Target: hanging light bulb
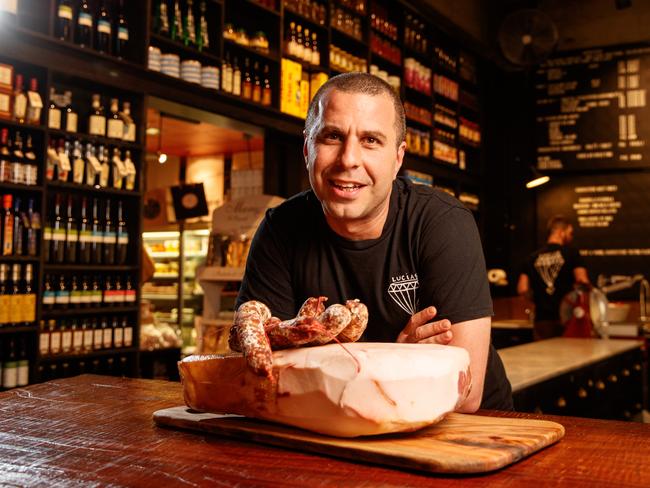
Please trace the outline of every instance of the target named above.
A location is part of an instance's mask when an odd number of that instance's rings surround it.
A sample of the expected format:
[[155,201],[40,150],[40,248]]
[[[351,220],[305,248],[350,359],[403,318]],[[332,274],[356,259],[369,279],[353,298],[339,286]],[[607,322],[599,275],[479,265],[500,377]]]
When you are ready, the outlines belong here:
[[158,160],[159,164],[165,164],[168,158],[167,154],[163,152],[159,152],[158,156]]

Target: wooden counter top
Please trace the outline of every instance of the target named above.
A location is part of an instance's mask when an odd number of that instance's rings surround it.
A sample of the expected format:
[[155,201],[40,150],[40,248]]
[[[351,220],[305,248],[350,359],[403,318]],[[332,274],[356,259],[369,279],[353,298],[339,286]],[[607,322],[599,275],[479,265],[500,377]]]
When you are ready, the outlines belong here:
[[499,354],[504,364],[507,375],[515,392],[570,371],[575,370],[629,350],[641,347],[644,342],[637,340],[563,338],[559,337],[520,345],[498,350]]
[[181,387],[179,383],[85,375],[36,385],[0,394],[0,485],[29,486],[289,486],[508,486],[650,486],[650,426],[642,424],[513,413],[481,412],[488,415],[549,419],[563,424],[566,429],[565,438],[555,445],[500,471],[480,476],[444,476],[405,471],[221,438],[159,428],[153,425],[152,413],[159,409],[182,404]]

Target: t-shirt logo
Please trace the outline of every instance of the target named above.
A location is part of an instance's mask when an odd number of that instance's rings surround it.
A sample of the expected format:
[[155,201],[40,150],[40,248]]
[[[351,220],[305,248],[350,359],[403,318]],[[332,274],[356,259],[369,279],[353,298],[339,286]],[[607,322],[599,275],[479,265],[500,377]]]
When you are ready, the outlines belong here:
[[535,268],[546,286],[546,291],[548,295],[552,295],[555,291],[555,282],[565,261],[561,252],[558,250],[553,252],[539,254],[535,260],[534,265]]
[[408,314],[412,315],[417,312],[418,304],[417,290],[419,286],[418,275],[416,274],[405,274],[393,277],[391,277],[391,282],[388,288],[388,294],[396,304]]

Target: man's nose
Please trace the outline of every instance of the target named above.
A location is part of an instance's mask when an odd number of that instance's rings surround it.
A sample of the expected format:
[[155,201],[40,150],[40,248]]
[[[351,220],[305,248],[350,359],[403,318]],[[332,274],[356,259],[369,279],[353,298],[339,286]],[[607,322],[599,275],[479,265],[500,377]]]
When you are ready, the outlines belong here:
[[341,150],[339,156],[339,165],[352,168],[360,165],[361,152],[361,148],[359,142],[356,138],[352,137],[346,137],[341,147]]

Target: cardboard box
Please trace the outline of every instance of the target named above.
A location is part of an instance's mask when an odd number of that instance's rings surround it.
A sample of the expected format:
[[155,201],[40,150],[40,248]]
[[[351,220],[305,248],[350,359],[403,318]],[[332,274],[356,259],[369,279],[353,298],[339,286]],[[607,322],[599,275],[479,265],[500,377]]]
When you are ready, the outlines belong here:
[[301,89],[302,69],[302,65],[283,57],[281,65],[281,99],[280,110],[285,113],[299,117],[301,117],[300,94]]

